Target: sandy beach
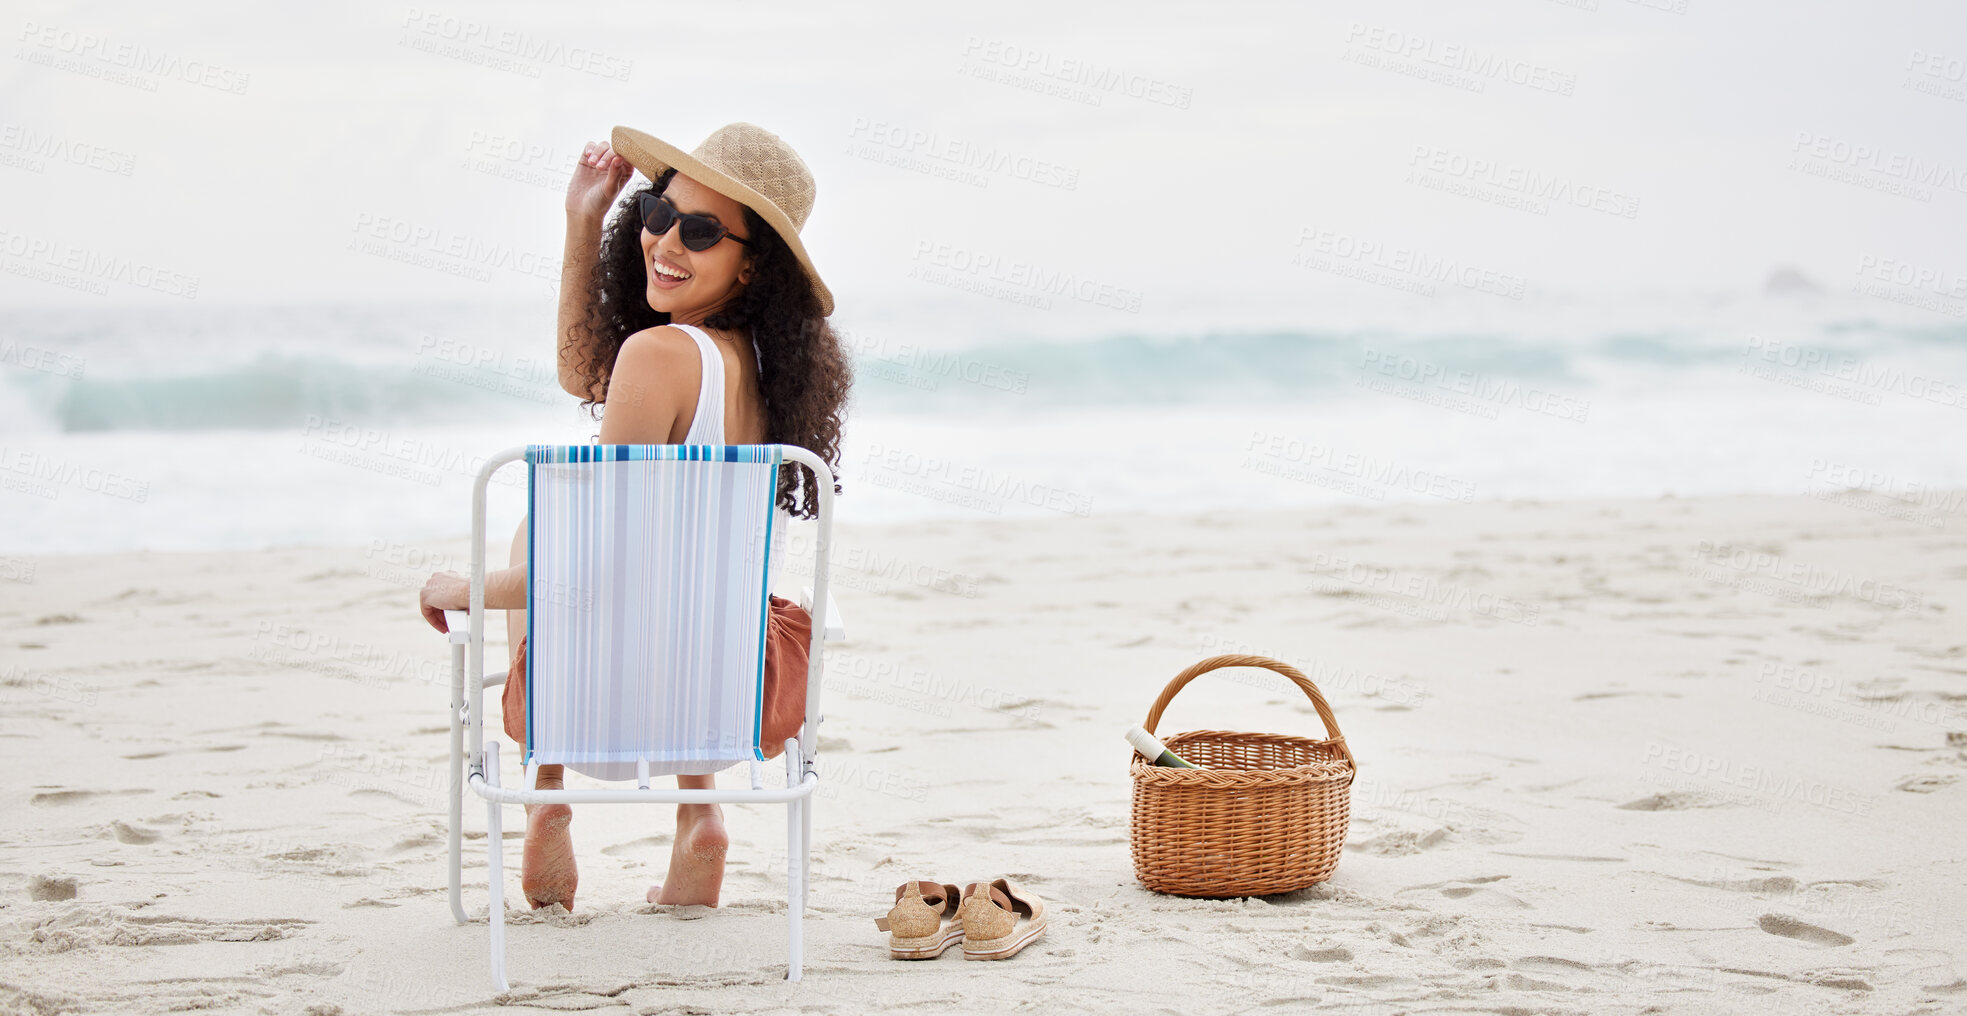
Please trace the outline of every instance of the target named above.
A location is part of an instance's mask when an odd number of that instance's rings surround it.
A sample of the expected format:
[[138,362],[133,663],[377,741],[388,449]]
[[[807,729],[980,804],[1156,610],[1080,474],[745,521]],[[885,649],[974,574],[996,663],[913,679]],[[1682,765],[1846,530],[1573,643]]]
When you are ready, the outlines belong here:
[[[0,837],[0,1013],[488,1013],[504,1006],[637,1012],[1017,1012],[1957,1013],[1967,1009],[1967,562],[1966,518],[1861,495],[1413,505],[842,526],[835,578],[851,639],[828,650],[805,980],[784,982],[784,812],[725,807],[733,838],[722,907],[677,909],[642,903],[667,861],[673,808],[577,806],[572,828],[582,877],[573,913],[529,914],[518,896],[519,808],[506,813],[511,995],[487,986],[482,805],[467,797],[466,900],[474,923],[455,926],[443,898],[447,647],[415,614],[415,590],[429,570],[461,562],[465,542],[214,553],[138,553],[15,560],[0,577],[0,759],[8,772]],[[1254,652],[1293,662],[1322,686],[1360,763],[1349,842],[1330,882],[1288,895],[1208,901],[1154,895],[1135,883],[1129,855],[1126,729],[1184,665],[1220,652]],[[1046,937],[1006,963],[892,961],[873,922],[904,879],[962,882],[1005,873],[1052,903]],[[1315,732],[1313,709],[1281,678],[1243,669],[1201,677],[1175,700],[1160,728]]]

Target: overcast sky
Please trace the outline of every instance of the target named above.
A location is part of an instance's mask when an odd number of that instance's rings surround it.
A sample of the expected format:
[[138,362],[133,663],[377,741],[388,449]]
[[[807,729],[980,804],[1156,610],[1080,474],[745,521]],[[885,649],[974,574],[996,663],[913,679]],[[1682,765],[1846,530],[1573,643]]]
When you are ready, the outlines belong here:
[[[625,123],[690,149],[719,124],[746,119],[786,137],[816,172],[819,199],[805,239],[849,321],[875,321],[896,307],[975,308],[968,284],[996,284],[1008,305],[1032,291],[1021,272],[1066,272],[1138,310],[1075,297],[1034,331],[1083,313],[1122,329],[1260,303],[1289,315],[1324,301],[1412,301],[1413,294],[1346,275],[1347,266],[1400,273],[1417,256],[1476,270],[1477,286],[1522,286],[1530,294],[1756,291],[1774,266],[1793,265],[1835,290],[1881,259],[1944,275],[1967,271],[1967,5],[1631,0],[1114,5],[1103,15],[1056,3],[858,5],[846,16],[820,4],[574,5],[194,3],[9,4],[0,78],[0,306],[222,305],[242,302],[549,299],[561,241],[564,173],[581,144]],[[92,292],[76,262],[132,266]]]

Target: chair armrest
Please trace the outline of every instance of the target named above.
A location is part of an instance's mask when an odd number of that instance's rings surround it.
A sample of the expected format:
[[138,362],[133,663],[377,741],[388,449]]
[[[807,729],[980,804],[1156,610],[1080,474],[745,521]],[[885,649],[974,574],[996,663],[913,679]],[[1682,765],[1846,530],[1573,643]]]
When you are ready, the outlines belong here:
[[[823,641],[846,641],[846,632],[843,620],[838,609],[837,601],[829,594],[825,607],[823,624],[824,628]],[[809,586],[802,586],[798,604],[812,614],[813,589]]]
[[[447,639],[452,644],[462,645],[469,642],[469,611],[447,610],[444,613],[448,630]],[[508,677],[507,671],[487,672],[482,679],[482,687],[489,689],[503,685]]]

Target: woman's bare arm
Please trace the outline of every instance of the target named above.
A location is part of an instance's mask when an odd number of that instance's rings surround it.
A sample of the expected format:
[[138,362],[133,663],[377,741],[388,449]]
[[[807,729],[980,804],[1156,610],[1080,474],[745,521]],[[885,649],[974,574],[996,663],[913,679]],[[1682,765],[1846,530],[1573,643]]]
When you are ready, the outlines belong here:
[[590,356],[582,343],[578,327],[587,316],[590,281],[597,259],[606,214],[633,171],[605,142],[591,142],[586,146],[570,180],[566,201],[567,229],[558,304],[557,335],[557,363],[559,380],[564,390],[582,399],[599,399],[605,389],[598,385],[590,391],[580,369]]
[[[466,610],[469,606],[469,578],[456,572],[442,571],[432,574],[420,592],[420,611],[428,623],[441,632],[448,631],[443,614],[444,610]],[[487,610],[517,610],[526,608],[527,567],[521,565],[486,571],[485,606]]]
[[600,399],[605,389],[598,385],[591,391],[586,389],[581,368],[590,356],[583,347],[577,328],[586,318],[590,279],[597,257],[601,233],[601,223],[577,220],[569,215],[558,304],[558,376],[564,391],[584,399]]

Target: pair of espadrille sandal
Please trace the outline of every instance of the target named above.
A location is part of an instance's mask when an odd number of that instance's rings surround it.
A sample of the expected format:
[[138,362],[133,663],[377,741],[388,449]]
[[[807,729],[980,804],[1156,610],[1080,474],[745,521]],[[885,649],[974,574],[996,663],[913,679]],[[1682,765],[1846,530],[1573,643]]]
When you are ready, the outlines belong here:
[[1026,889],[1001,876],[986,882],[971,882],[959,891],[957,885],[924,880],[907,882],[895,889],[895,904],[886,917],[876,919],[877,929],[889,932],[892,959],[934,959],[960,941],[966,959],[988,960],[1009,958],[1042,935],[1047,925],[1046,903]]

